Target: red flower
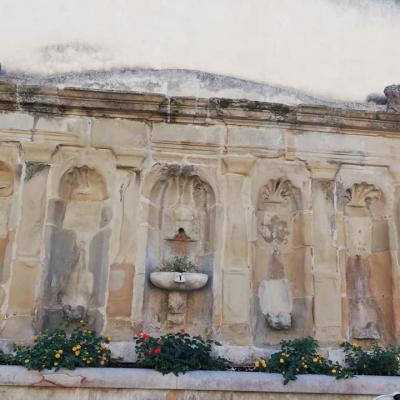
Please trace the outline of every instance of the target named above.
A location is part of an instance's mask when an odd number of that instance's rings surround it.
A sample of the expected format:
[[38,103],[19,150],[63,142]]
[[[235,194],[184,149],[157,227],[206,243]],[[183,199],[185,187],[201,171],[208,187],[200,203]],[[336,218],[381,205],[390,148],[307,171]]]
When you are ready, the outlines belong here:
[[159,354],[161,352],[161,348],[159,347],[157,347],[154,351],[154,353]]
[[154,352],[150,349],[147,353],[150,357],[153,353]]
[[150,337],[147,333],[143,333],[142,335],[142,339],[148,339]]

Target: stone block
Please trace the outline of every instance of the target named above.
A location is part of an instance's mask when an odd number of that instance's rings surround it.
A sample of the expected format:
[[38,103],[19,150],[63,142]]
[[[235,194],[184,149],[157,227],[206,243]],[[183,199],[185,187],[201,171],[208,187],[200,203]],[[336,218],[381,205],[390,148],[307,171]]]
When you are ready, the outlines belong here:
[[131,310],[133,291],[134,265],[128,264],[114,264],[111,265],[109,281],[109,291],[107,313],[109,317],[129,317],[131,314]]
[[98,118],[93,121],[91,133],[91,143],[93,147],[100,148],[108,148],[121,147],[125,148],[134,147],[141,147],[146,146],[149,126],[143,122],[120,119],[110,119]]
[[231,271],[225,270],[223,273],[223,319],[224,323],[247,323],[249,320],[250,298],[250,282],[249,275],[245,270],[244,272],[238,271]]
[[39,275],[40,273],[39,260],[37,265],[30,265],[19,261],[15,261],[12,266],[12,275],[8,308],[8,312],[14,314],[31,314],[35,307],[37,285],[39,284]]
[[93,232],[97,231],[100,227],[100,223],[103,203],[98,201],[72,201],[67,203],[65,214],[65,218],[63,222],[63,228],[73,230],[80,232]]
[[169,143],[173,142],[177,143],[196,144],[216,146],[220,146],[224,144],[225,140],[225,127],[220,125],[201,126],[197,125],[169,124],[160,123],[153,126],[152,133],[152,142],[157,143]]
[[[0,130],[20,130],[31,131],[34,125],[34,116],[31,114],[19,112],[5,113],[7,112],[0,112]],[[0,136],[1,138],[1,131]]]

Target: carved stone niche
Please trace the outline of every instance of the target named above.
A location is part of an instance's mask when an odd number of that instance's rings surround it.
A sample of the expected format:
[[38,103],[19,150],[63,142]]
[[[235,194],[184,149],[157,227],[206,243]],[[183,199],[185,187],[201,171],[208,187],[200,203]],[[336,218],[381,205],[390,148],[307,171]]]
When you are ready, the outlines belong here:
[[[157,270],[163,262],[177,256],[186,256],[199,266],[200,272],[207,273],[210,282],[213,274],[214,252],[215,195],[211,186],[201,179],[194,167],[175,165],[164,165],[159,172],[158,179],[153,188],[149,197],[152,205],[149,224],[151,228],[149,232],[147,251],[147,270],[148,274]],[[211,285],[207,284],[205,288],[187,293],[162,290],[150,284],[145,287],[144,316],[145,320],[149,325],[161,328],[172,328],[182,324],[189,325],[193,324],[199,333],[205,332],[211,327],[212,305]]]
[[291,284],[288,279],[288,271],[292,266],[288,264],[287,254],[290,253],[293,215],[298,207],[300,197],[297,188],[286,178],[270,179],[267,184],[261,188],[258,199],[257,212],[258,239],[257,246],[256,286],[258,290],[259,303],[261,311],[265,318],[269,327],[275,330],[287,330],[291,328],[293,315],[293,304]]
[[[384,315],[391,314],[392,305],[388,303],[387,299],[391,299],[392,274],[391,270],[390,251],[387,255],[380,250],[375,255],[374,246],[378,240],[382,242],[382,238],[378,238],[376,232],[382,232],[389,231],[385,220],[374,218],[374,209],[384,209],[384,201],[382,191],[374,185],[363,182],[354,184],[346,190],[344,195],[345,215],[346,247],[347,258],[346,265],[346,286],[350,336],[355,339],[381,339],[384,331],[386,337],[390,335],[387,322],[391,325],[391,321],[386,321],[380,313],[385,310]],[[388,240],[385,233],[384,240]],[[385,244],[389,250],[389,243]],[[376,296],[377,292],[383,295]],[[374,231],[375,235],[373,240]]]
[[40,327],[47,327],[57,325],[62,318],[77,320],[84,317],[89,319],[93,327],[100,328],[102,318],[99,309],[104,306],[108,265],[108,249],[110,230],[108,226],[111,218],[105,218],[108,209],[105,203],[107,196],[107,188],[103,177],[97,171],[86,166],[70,168],[61,179],[59,189],[59,199],[50,199],[46,232],[46,262],[41,294],[42,311],[40,318]]

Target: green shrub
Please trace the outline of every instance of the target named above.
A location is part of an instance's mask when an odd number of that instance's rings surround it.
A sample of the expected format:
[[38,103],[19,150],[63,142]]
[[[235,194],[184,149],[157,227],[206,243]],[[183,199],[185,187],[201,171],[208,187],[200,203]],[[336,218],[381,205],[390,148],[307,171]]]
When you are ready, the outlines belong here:
[[360,375],[378,375],[391,376],[399,374],[399,369],[400,349],[398,348],[390,347],[386,349],[381,347],[376,343],[374,343],[370,351],[366,351],[361,347],[347,342],[342,344],[345,354],[345,360],[347,367],[351,370],[353,374]]
[[254,369],[258,371],[276,373],[282,374],[284,378],[284,384],[286,384],[291,380],[296,380],[298,374],[321,374],[334,376],[337,378],[344,378],[350,376],[349,371],[342,367],[338,362],[334,363],[332,361],[325,358],[318,353],[318,344],[316,340],[311,337],[298,339],[281,341],[281,351],[275,353],[268,359],[256,360]]
[[213,345],[220,345],[219,343],[211,340],[204,340],[198,336],[192,337],[182,329],[181,332],[167,334],[157,338],[143,333],[133,339],[136,341],[136,349],[138,357],[138,365],[147,368],[153,368],[164,374],[172,373],[176,375],[194,370],[225,370],[230,367],[230,363],[225,359],[221,357],[216,357],[211,354]]
[[198,272],[197,268],[188,257],[184,256],[185,257],[173,257],[173,258],[169,260],[164,262],[159,269],[160,272]]
[[109,365],[114,361],[111,356],[111,351],[107,348],[112,338],[99,336],[93,331],[82,327],[74,329],[71,334],[67,334],[65,330],[59,329],[48,330],[38,336],[33,338],[34,342],[32,345],[14,345],[14,358],[16,363],[23,365],[27,368],[32,370],[55,369],[65,368],[71,370],[80,367],[104,367]]

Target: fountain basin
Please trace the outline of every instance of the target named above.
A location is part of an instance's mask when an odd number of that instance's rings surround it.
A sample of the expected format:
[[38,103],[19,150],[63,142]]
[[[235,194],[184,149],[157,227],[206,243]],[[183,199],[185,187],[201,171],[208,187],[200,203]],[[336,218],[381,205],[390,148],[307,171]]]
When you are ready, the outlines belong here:
[[198,290],[202,288],[207,284],[208,280],[208,275],[203,273],[191,272],[166,272],[158,271],[150,274],[150,280],[153,285],[161,289],[173,291],[187,291]]

